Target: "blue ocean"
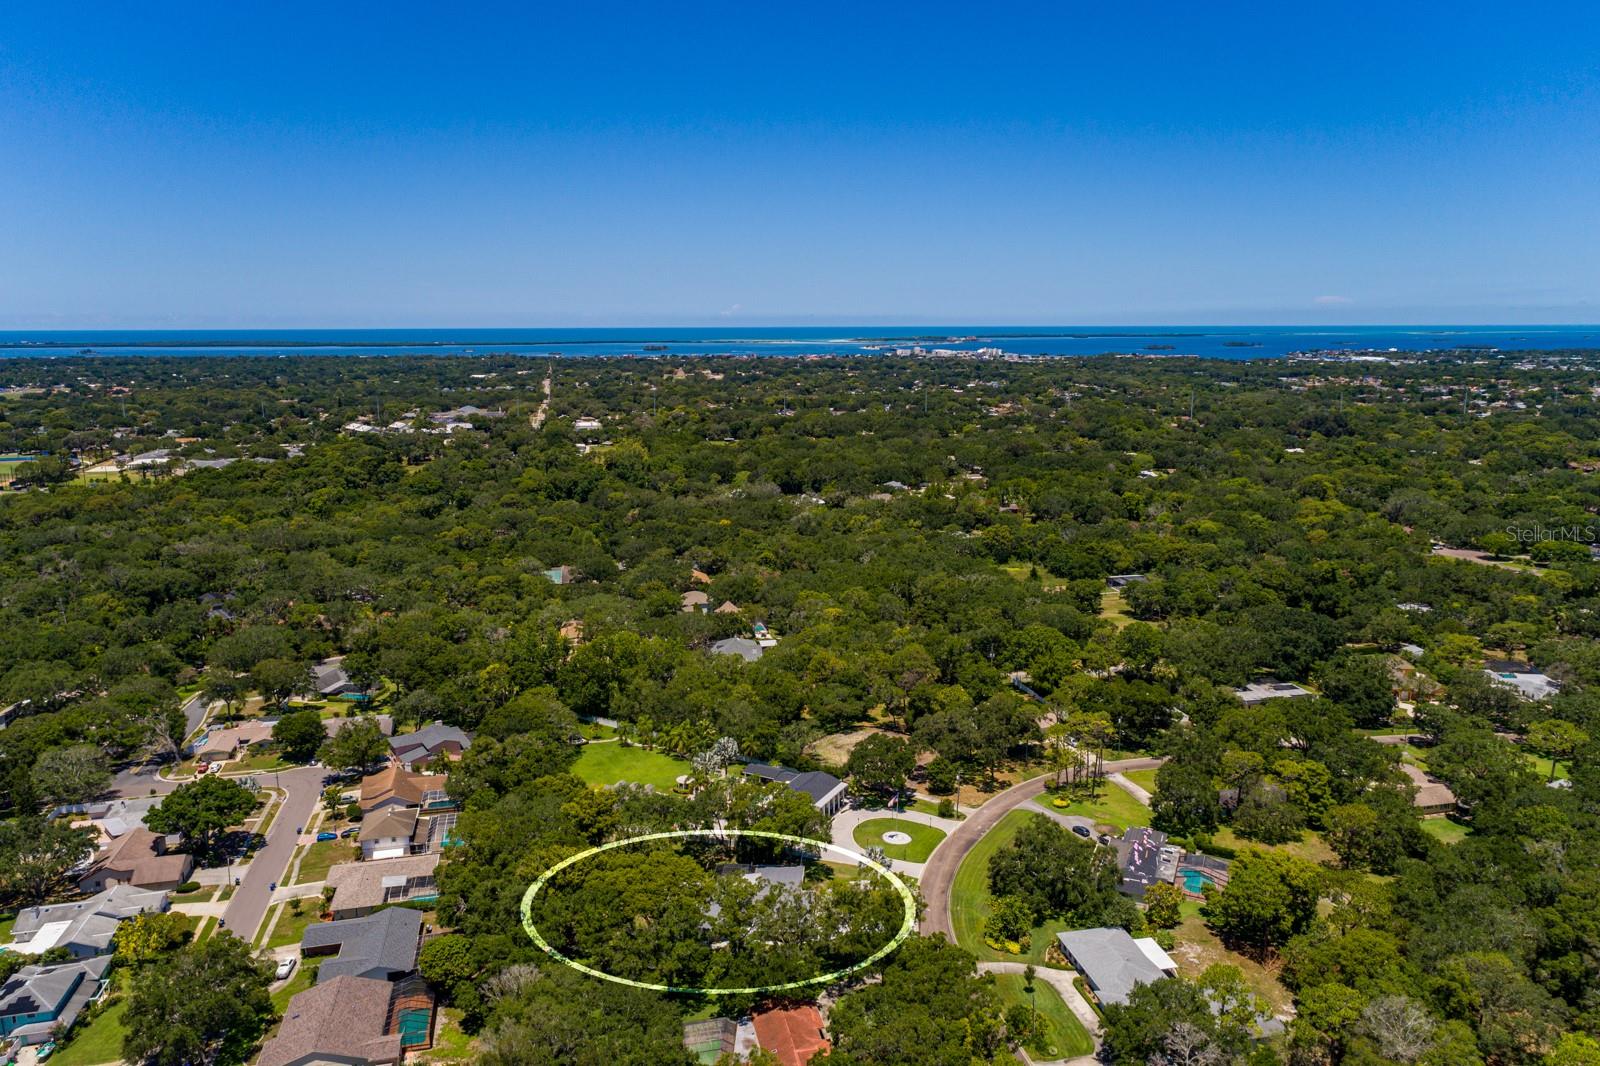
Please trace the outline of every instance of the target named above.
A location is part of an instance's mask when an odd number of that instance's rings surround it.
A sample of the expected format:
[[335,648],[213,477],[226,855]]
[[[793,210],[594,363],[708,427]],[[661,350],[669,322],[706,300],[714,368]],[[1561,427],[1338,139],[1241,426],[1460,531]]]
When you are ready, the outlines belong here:
[[756,356],[862,355],[913,348],[967,351],[994,349],[1018,355],[1093,355],[1109,353],[1206,357],[1237,360],[1280,357],[1300,353],[1387,353],[1469,349],[1484,352],[1600,348],[1600,325],[1514,326],[1470,326],[1011,327],[979,326],[696,328],[381,329],[108,331],[0,331],[0,358],[40,358],[85,355],[239,356],[338,355],[478,355],[504,353],[544,357],[737,355]]

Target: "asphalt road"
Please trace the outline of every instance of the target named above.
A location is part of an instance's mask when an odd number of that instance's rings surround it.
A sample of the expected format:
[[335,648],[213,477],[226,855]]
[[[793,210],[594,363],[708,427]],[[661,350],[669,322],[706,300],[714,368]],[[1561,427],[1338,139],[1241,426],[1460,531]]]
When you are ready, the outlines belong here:
[[[1047,774],[1022,782],[986,800],[937,846],[924,868],[920,886],[927,905],[921,925],[923,934],[942,933],[953,943],[955,939],[950,917],[950,895],[956,873],[962,861],[984,835],[991,830],[1012,810],[1043,793],[1054,774]],[[1165,760],[1161,758],[1137,758],[1104,763],[1104,771],[1108,773],[1159,767]]]
[[[321,767],[304,767],[277,773],[277,783],[287,792],[283,807],[277,812],[268,831],[266,843],[243,870],[241,886],[236,890],[223,916],[227,929],[248,940],[253,937],[266,913],[271,895],[270,883],[282,881],[299,839],[296,830],[307,825],[320,799],[323,778],[328,771]],[[271,775],[256,774],[257,784],[264,784]]]
[[[140,798],[153,794],[164,795],[174,790],[180,782],[165,781],[156,775],[161,764],[150,762],[127,767],[115,775],[109,790],[109,795],[115,798]],[[204,722],[206,715],[206,705],[197,693],[187,701],[181,709],[185,719],[185,741],[194,735]]]

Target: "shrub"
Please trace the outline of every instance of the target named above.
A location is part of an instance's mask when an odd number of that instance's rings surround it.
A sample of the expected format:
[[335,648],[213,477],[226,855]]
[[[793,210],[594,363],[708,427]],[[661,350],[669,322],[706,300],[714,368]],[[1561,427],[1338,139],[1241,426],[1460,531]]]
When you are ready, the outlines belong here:
[[944,798],[939,801],[937,809],[938,816],[946,818],[954,818],[957,813],[955,804],[953,800],[949,798]]
[[173,891],[177,894],[186,894],[198,891],[202,887],[199,882],[191,880],[179,884]]

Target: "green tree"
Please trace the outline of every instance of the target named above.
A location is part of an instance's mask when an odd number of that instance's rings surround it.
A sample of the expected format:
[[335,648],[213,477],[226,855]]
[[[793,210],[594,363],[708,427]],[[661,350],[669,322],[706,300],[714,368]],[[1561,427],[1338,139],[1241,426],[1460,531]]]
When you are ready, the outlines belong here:
[[198,854],[212,854],[219,837],[224,831],[238,824],[254,810],[257,804],[256,797],[235,780],[209,775],[196,781],[181,785],[148,812],[145,820],[148,828],[157,833],[178,833]]
[[31,815],[0,822],[0,897],[12,902],[40,903],[69,871],[93,855],[95,834],[90,828],[72,828],[65,819],[52,819]]
[[1186,898],[1182,890],[1172,883],[1156,882],[1146,888],[1143,899],[1145,906],[1145,920],[1152,926],[1158,929],[1169,929],[1177,927],[1182,921],[1181,906]]
[[280,748],[285,758],[292,762],[303,763],[311,761],[328,738],[319,712],[315,708],[283,714],[273,726],[272,739]]
[[250,672],[251,683],[266,698],[282,707],[291,696],[313,690],[313,679],[310,669],[302,662],[285,658],[265,659],[253,666]]
[[904,787],[905,781],[915,767],[915,751],[908,741],[876,732],[865,738],[851,750],[847,763],[847,769],[855,784],[864,790],[897,794]]
[[190,1066],[196,1064],[227,1066],[247,1061],[274,1014],[268,990],[272,978],[271,965],[254,957],[248,944],[232,935],[217,935],[203,942],[178,949],[157,966],[144,967],[134,976],[123,1018],[123,1054],[129,1061],[150,1066]]
[[1208,924],[1225,942],[1259,952],[1285,944],[1293,936],[1306,930],[1315,917],[1320,888],[1320,873],[1314,865],[1292,856],[1248,848],[1232,864],[1228,884],[1219,891],[1209,891],[1201,912]]
[[143,963],[162,957],[186,943],[191,935],[185,915],[175,912],[145,912],[125,920],[119,924],[113,936],[115,955],[120,962]]
[[111,773],[104,755],[95,745],[82,744],[48,750],[40,755],[32,770],[33,784],[40,797],[55,804],[71,804],[84,802],[100,794],[111,781]]
[[1555,780],[1557,761],[1570,758],[1588,743],[1589,735],[1573,723],[1558,719],[1546,719],[1534,723],[1528,728],[1527,741],[1530,747],[1548,757],[1551,762],[1548,780]]
[[320,751],[321,760],[328,766],[344,770],[359,770],[368,768],[382,761],[389,754],[389,746],[376,719],[369,716],[362,716],[341,723],[337,731],[323,742]]

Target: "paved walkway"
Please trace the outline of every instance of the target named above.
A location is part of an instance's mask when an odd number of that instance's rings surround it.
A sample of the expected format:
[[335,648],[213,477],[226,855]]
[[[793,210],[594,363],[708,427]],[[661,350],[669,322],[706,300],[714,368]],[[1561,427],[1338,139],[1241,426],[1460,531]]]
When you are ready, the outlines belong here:
[[[1093,1038],[1097,1052],[1100,1046],[1099,1019],[1073,983],[1073,971],[1037,966],[1035,970],[1036,979],[1048,984],[1055,990]],[[1027,965],[1020,962],[978,962],[978,970],[985,973],[1023,974]],[[1049,1060],[1029,1059],[1037,1066],[1097,1066],[1099,1060],[1094,1053],[1067,1060]]]
[[[941,933],[951,942],[955,940],[950,917],[950,895],[955,875],[962,861],[984,835],[991,830],[1011,811],[1044,793],[1054,774],[1049,773],[1019,783],[991,797],[973,812],[937,847],[924,867],[920,886],[927,904],[921,927],[924,934]],[[1164,762],[1164,758],[1136,758],[1105,763],[1107,773],[1118,773],[1125,770],[1158,768]],[[1033,805],[1043,813],[1055,814]]]
[[1109,774],[1107,779],[1131,794],[1142,804],[1147,807],[1151,806],[1152,795],[1148,790],[1133,781],[1120,772]]

